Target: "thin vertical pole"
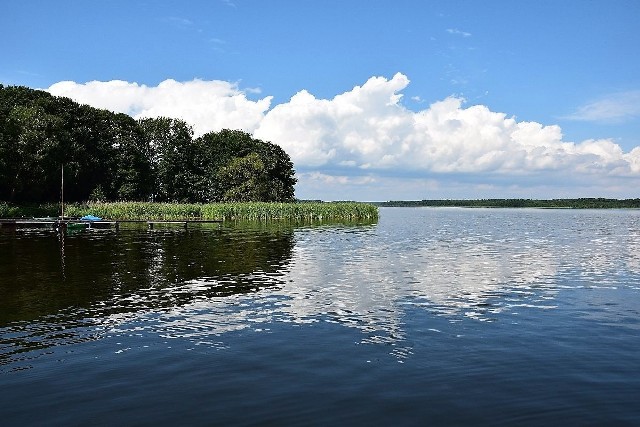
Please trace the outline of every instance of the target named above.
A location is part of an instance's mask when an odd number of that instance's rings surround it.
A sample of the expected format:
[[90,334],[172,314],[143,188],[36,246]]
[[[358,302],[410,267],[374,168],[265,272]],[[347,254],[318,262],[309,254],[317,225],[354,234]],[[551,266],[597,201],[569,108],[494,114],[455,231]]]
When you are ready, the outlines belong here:
[[64,166],[62,163],[61,170],[61,215],[63,221],[64,219]]

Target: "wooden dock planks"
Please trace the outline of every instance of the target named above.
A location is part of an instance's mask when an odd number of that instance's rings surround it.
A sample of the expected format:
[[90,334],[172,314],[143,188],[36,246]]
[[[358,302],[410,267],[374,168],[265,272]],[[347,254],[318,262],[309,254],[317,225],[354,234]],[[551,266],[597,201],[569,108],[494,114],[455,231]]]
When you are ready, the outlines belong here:
[[150,230],[154,229],[155,225],[167,224],[172,225],[180,225],[187,230],[189,224],[205,224],[222,223],[222,220],[114,220],[112,221],[108,220],[94,221],[66,219],[36,219],[8,218],[6,219],[0,219],[0,227],[5,228],[50,228],[63,229],[85,224],[87,228],[104,229],[114,227],[117,231],[120,227],[120,224],[127,223],[146,223]]

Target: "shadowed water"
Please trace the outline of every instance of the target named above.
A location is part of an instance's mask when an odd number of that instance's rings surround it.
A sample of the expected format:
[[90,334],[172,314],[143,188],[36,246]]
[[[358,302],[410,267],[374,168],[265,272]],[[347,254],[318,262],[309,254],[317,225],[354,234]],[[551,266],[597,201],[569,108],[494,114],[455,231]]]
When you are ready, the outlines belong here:
[[65,235],[42,231],[0,232],[0,417],[10,425],[38,424],[65,425],[105,424],[278,425],[457,425],[639,424],[640,412],[635,402],[640,390],[640,211],[610,211],[383,208],[377,224],[313,226],[230,224],[189,229],[97,231]]

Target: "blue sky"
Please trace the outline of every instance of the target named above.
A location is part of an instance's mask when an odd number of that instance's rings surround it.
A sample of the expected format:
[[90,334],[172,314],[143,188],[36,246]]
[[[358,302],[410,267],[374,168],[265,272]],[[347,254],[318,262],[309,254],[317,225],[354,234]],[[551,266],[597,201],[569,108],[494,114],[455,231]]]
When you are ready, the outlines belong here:
[[640,197],[640,98],[640,2],[634,0],[494,1],[291,1],[226,0],[188,1],[53,1],[4,0],[0,16],[0,83],[48,90],[96,106],[129,113],[136,117],[168,115],[182,118],[194,126],[196,134],[227,127],[243,129],[282,146],[292,157],[299,177],[298,198],[374,200],[440,198],[531,197]]

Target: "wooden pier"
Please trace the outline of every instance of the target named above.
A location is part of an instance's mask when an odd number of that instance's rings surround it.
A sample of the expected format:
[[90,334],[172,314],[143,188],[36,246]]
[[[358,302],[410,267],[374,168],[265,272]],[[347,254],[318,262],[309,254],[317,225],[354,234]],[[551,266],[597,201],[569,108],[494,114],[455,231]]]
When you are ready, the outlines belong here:
[[118,231],[121,224],[147,224],[148,230],[153,230],[155,225],[179,225],[186,230],[190,224],[205,224],[222,223],[222,220],[102,220],[96,221],[65,218],[66,219],[46,218],[34,218],[30,219],[20,218],[9,218],[7,219],[0,219],[0,228],[8,228],[12,229],[25,228],[50,228],[59,230],[80,229],[84,228],[91,229],[109,229],[114,228]]

